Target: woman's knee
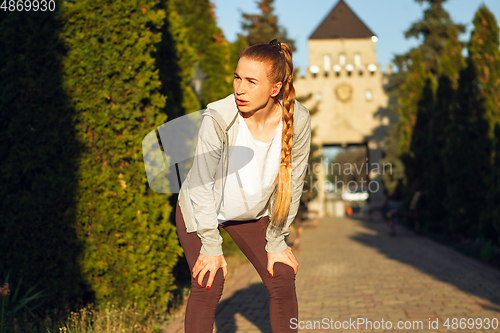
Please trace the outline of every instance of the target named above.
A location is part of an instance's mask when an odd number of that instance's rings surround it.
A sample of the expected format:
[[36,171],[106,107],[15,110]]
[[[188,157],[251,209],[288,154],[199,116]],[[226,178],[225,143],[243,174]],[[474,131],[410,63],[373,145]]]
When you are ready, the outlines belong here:
[[222,294],[224,286],[224,280],[223,273],[222,269],[219,269],[216,274],[212,283],[209,289],[207,289],[207,284],[209,276],[208,271],[205,275],[201,284],[201,286],[198,281],[198,277],[194,280],[191,281],[191,294],[196,294],[197,297],[205,298],[208,301],[212,300],[218,302]]
[[275,262],[273,268],[273,277],[268,279],[266,285],[271,297],[275,294],[295,294],[295,273],[292,267],[286,264],[279,262]]
[[290,266],[284,263],[280,262],[275,262],[273,268],[273,278],[275,277],[285,279],[291,279],[295,280],[295,274],[294,269]]

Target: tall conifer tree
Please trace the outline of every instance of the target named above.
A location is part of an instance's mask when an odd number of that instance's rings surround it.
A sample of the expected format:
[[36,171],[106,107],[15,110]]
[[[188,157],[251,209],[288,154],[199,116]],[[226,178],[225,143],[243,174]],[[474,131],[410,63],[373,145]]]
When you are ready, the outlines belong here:
[[428,133],[429,149],[429,163],[426,167],[427,173],[427,196],[426,205],[428,209],[425,229],[433,233],[447,233],[446,221],[447,212],[444,208],[444,201],[446,190],[444,160],[442,155],[447,138],[445,129],[450,124],[450,111],[455,99],[455,91],[458,86],[458,79],[460,70],[465,66],[465,60],[462,54],[462,43],[458,40],[456,32],[452,32],[450,36],[449,40],[445,47],[444,52],[438,63],[438,88],[436,94],[436,99],[432,111],[432,115]]
[[[500,123],[500,39],[500,31],[497,21],[493,15],[483,3],[476,13],[473,21],[474,27],[469,44],[469,56],[477,71],[477,81],[479,97],[478,102],[484,110],[485,113],[477,116],[485,119],[478,119],[481,123],[485,122],[487,127],[486,131],[487,137],[482,136],[478,136],[478,148],[482,152],[481,157],[486,160],[479,160],[475,161],[483,168],[481,170],[482,174],[478,175],[479,184],[485,183],[490,188],[484,193],[489,193],[493,198],[495,195],[494,183],[489,180],[494,175],[490,175],[491,165],[494,164],[492,150],[495,126]],[[496,205],[492,202],[487,200],[481,212],[479,220],[480,235],[495,241],[497,240],[497,235],[496,230],[493,226],[492,215]]]
[[170,119],[174,119],[187,113],[200,110],[200,103],[190,85],[195,74],[195,66],[198,60],[197,54],[194,47],[190,42],[188,38],[190,31],[183,20],[174,0],[162,0],[160,4],[166,13],[163,26],[161,27],[162,39],[156,46],[155,57],[160,79],[162,83],[160,92],[168,98],[162,112],[167,114]]
[[[444,0],[416,0],[417,2],[428,4],[422,19],[413,23],[405,33],[406,38],[422,38],[422,44],[404,54],[396,55],[393,61],[398,70],[389,77],[387,92],[391,101],[389,104],[392,111],[400,116],[400,123],[391,130],[393,140],[401,139],[399,148],[395,149],[394,145],[387,145],[384,151],[386,156],[382,161],[390,161],[396,165],[401,164],[396,162],[399,159],[403,159],[405,155],[409,153],[411,138],[415,121],[416,113],[412,111],[417,102],[415,98],[421,92],[408,90],[408,86],[414,84],[416,79],[412,73],[413,57],[415,52],[421,53],[421,62],[423,66],[423,72],[431,74],[436,82],[438,80],[439,64],[439,59],[445,51],[446,44],[450,37],[455,38],[461,33],[465,32],[465,26],[461,24],[455,24],[443,7]],[[410,189],[406,189],[406,204],[410,201],[412,194]],[[390,186],[394,187],[394,183],[401,183],[396,178]],[[408,102],[414,106],[407,111]],[[411,167],[403,161],[404,168]],[[428,124],[432,123],[433,113]],[[420,182],[426,182],[421,177]],[[406,170],[403,174],[409,174]]]
[[477,71],[471,57],[467,57],[467,65],[460,73],[456,101],[451,110],[450,123],[446,130],[447,141],[443,152],[446,180],[446,190],[445,207],[448,219],[448,230],[455,237],[459,239],[472,239],[478,236],[480,231],[479,224],[480,211],[485,208],[485,195],[488,191],[487,179],[490,174],[491,143],[488,137],[488,124],[485,120],[486,111],[483,98],[480,93]]
[[[444,52],[449,38],[458,38],[459,35],[465,32],[465,26],[462,24],[457,24],[452,21],[449,15],[443,7],[443,4],[448,0],[415,0],[416,2],[430,5],[424,12],[422,19],[413,23],[405,33],[405,38],[411,38],[422,39],[422,43],[418,46],[403,54],[395,56],[393,62],[398,70],[389,77],[390,83],[390,87],[388,91],[390,98],[397,102],[402,92],[401,88],[406,79],[406,75],[411,54],[415,49],[422,53],[422,60],[425,66],[425,70],[433,74],[436,81],[439,70],[439,59]],[[399,106],[396,102],[394,105],[394,111],[399,114]]]
[[496,124],[495,127],[494,152],[494,157],[492,171],[492,175],[490,184],[490,191],[488,196],[489,204],[489,210],[492,213],[488,216],[496,232],[492,236],[498,247],[500,244],[500,124]]
[[208,0],[195,0],[191,1],[169,0],[175,4],[175,10],[179,13],[186,28],[186,37],[189,44],[195,50],[197,57],[197,63],[205,77],[200,98],[202,108],[211,102],[225,97],[232,92],[232,81],[234,69],[231,65],[230,60],[230,55],[231,49],[230,45],[226,40],[221,29],[217,27],[213,4]]
[[477,71],[477,78],[479,85],[479,90],[484,99],[484,106],[486,109],[486,119],[489,124],[488,136],[493,139],[495,124],[500,123],[500,38],[498,23],[493,15],[483,3],[476,13],[473,21],[474,27],[469,44],[469,56],[471,57]]
[[399,142],[401,155],[413,158],[411,150],[411,142],[415,125],[417,119],[418,105],[422,98],[422,93],[424,88],[427,75],[421,53],[416,50],[411,53],[411,63],[408,68],[407,79],[401,88],[402,92],[402,95],[399,101],[401,112],[399,123],[400,123],[401,138]]
[[242,28],[246,33],[243,37],[248,45],[267,43],[276,38],[278,41],[286,43],[292,50],[292,52],[296,50],[295,45],[293,40],[288,38],[286,28],[278,24],[278,18],[274,13],[273,0],[260,0],[258,3],[259,9],[262,11],[258,14],[243,14]]
[[424,77],[424,84],[421,97],[417,104],[417,111],[415,123],[413,127],[410,145],[410,154],[404,159],[406,168],[408,200],[416,191],[420,191],[423,195],[420,199],[418,208],[416,211],[416,222],[419,229],[425,226],[429,217],[427,197],[430,184],[426,183],[429,178],[430,156],[429,152],[432,148],[432,142],[428,141],[429,130],[432,114],[434,99],[435,84],[432,76],[427,73]]
[[85,251],[80,262],[81,271],[90,285],[96,301],[101,304],[108,300],[117,305],[136,301],[141,308],[155,297],[158,306],[165,306],[169,300],[169,291],[174,288],[172,270],[181,251],[175,230],[168,220],[172,210],[165,196],[152,192],[147,183],[142,154],[142,141],[145,135],[166,121],[166,116],[159,111],[165,106],[165,97],[160,92],[160,81],[152,54],[161,38],[160,30],[166,16],[165,11],[156,7],[157,1],[112,2],[83,0],[64,2],[64,15],[65,23],[63,37],[69,50],[63,62],[65,74],[65,87],[72,100],[78,117],[77,138],[84,146],[78,161],[77,178],[79,182],[78,191],[75,197],[79,238],[84,244]]

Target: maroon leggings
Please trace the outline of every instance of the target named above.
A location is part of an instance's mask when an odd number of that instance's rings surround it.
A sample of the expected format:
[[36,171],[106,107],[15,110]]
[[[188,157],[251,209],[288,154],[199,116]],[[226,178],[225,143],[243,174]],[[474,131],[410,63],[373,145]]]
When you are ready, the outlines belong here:
[[[228,221],[219,226],[225,229],[258,272],[270,296],[270,307],[269,312],[272,331],[276,333],[291,332],[297,332],[297,329],[291,329],[291,318],[298,318],[298,305],[295,287],[295,274],[292,267],[279,261],[273,265],[274,273],[272,279],[267,270],[267,254],[265,250],[266,240],[266,228],[269,218],[266,216],[259,219],[244,221]],[[196,333],[213,332],[213,328],[216,309],[223,291],[224,282],[222,269],[218,269],[210,289],[206,290],[209,274],[205,273],[201,288],[196,280],[191,279],[191,291],[186,308],[185,323],[185,333]],[[183,217],[178,202],[176,212],[176,218],[177,232],[191,272],[198,257],[201,249],[201,241],[196,232],[187,233]]]

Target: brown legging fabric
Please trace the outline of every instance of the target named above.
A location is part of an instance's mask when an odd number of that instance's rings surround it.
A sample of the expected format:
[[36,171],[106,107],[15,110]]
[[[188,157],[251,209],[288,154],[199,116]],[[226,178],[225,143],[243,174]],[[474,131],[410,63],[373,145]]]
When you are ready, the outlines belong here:
[[[219,226],[224,228],[256,269],[269,293],[270,299],[269,313],[272,331],[276,333],[291,332],[298,332],[290,327],[292,318],[298,318],[298,305],[295,287],[295,274],[293,268],[286,264],[279,262],[274,264],[274,273],[272,279],[267,270],[267,254],[265,250],[266,240],[266,228],[269,218],[266,216],[259,219],[246,221],[228,221]],[[196,280],[191,279],[191,291],[186,308],[185,323],[185,333],[196,333],[213,332],[213,328],[216,309],[223,291],[224,282],[222,269],[218,269],[210,290],[206,290],[209,274],[205,274],[201,288]],[[177,232],[191,272],[198,257],[201,249],[201,241],[196,232],[187,233],[183,217],[178,202],[176,212],[176,218]]]

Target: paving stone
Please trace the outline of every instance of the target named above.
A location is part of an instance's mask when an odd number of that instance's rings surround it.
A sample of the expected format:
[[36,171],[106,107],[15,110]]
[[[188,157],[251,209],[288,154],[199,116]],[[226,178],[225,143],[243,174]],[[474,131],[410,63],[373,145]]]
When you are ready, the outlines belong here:
[[[479,328],[471,330],[452,329],[442,326],[447,318],[487,318],[500,320],[500,272],[479,262],[397,225],[395,237],[388,237],[389,227],[382,221],[367,222],[362,218],[321,218],[316,229],[306,229],[302,235],[300,251],[294,252],[300,265],[295,282],[299,304],[299,319],[303,322],[326,319],[334,321],[364,320],[392,322],[392,329],[320,329],[302,329],[298,332],[390,332],[407,333],[482,332],[489,333],[500,332],[500,328],[487,330]],[[248,264],[232,277],[238,282],[226,287],[216,314],[215,333],[271,332],[269,317],[269,296],[253,266]],[[394,327],[400,322],[423,322],[424,328],[407,329]],[[178,316],[170,326],[164,332],[175,333],[184,331],[174,327],[184,320]],[[429,321],[439,320],[439,326],[436,330],[429,326]]]

